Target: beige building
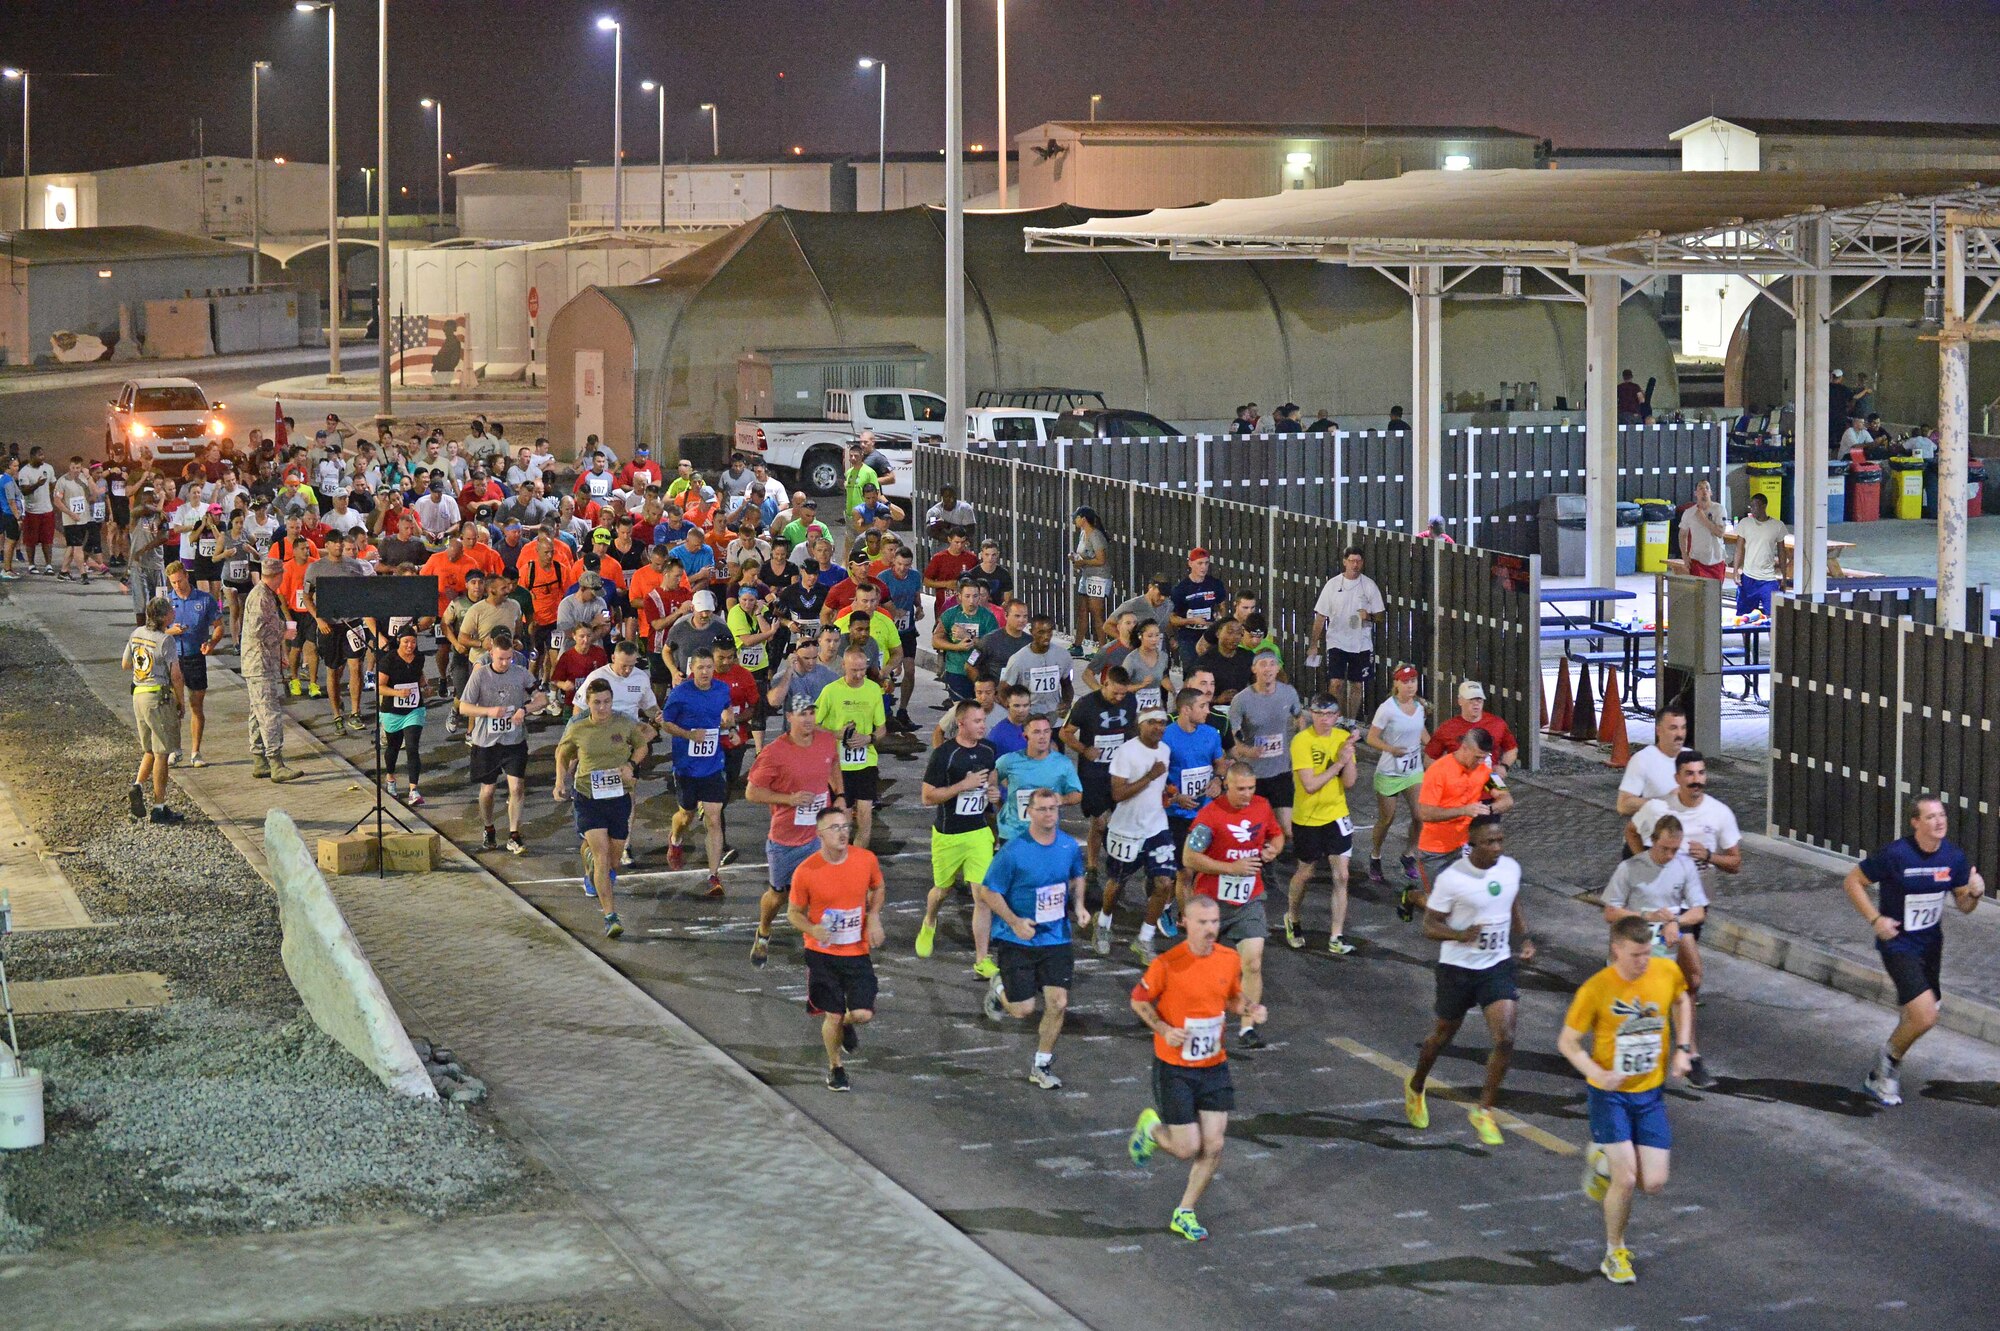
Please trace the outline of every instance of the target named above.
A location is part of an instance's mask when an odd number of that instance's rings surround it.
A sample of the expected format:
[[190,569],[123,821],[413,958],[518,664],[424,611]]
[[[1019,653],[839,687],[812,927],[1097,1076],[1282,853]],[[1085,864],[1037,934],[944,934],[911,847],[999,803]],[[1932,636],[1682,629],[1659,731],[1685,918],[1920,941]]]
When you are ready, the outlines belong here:
[[[53,229],[144,226],[197,236],[249,239],[253,229],[253,162],[250,158],[215,156],[78,173],[36,174],[30,179],[28,229]],[[326,168],[324,164],[265,161],[262,173],[262,230],[266,236],[325,231],[326,222]],[[21,177],[0,177],[0,228],[13,229],[21,220]]]
[[1017,134],[1019,206],[1033,209],[1063,204],[1097,211],[1185,206],[1227,198],[1263,197],[1289,190],[1330,187],[1351,179],[1386,178],[1417,170],[1536,167],[1536,136],[1494,127],[1387,126],[1229,122],[1054,121]]

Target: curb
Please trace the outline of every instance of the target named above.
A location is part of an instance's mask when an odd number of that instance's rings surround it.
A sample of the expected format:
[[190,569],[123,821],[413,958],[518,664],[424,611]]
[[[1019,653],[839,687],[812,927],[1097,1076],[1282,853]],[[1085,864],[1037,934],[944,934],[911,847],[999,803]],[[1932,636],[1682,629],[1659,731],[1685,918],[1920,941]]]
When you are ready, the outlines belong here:
[[[428,386],[397,385],[392,392],[396,403],[429,404],[485,403],[515,401],[540,408],[546,403],[547,387],[528,388],[478,383],[469,391],[456,388],[441,389]],[[296,401],[343,402],[374,398],[376,390],[374,377],[335,387],[316,383],[323,375],[260,382],[255,391],[260,396]]]

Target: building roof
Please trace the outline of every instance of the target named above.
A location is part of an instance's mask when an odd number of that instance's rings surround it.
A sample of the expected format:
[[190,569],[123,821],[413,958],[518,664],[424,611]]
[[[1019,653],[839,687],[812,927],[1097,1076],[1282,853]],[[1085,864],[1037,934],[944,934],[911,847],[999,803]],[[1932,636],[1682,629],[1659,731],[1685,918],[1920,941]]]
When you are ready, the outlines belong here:
[[244,257],[247,246],[145,226],[107,227],[26,230],[0,233],[0,253],[17,263],[35,265],[200,257]]
[[1731,270],[1753,274],[1817,270],[1801,252],[1800,227],[1808,220],[1831,214],[1835,224],[1831,272],[1870,274],[1928,270],[1936,207],[2000,207],[2000,174],[1958,171],[1772,172],[1553,171],[1548,170],[1416,171],[1391,179],[1352,180],[1336,187],[1151,212],[1131,219],[1097,218],[1072,227],[1026,231],[1030,250],[1155,249],[1183,258],[1295,257],[1378,266],[1420,263],[1553,265],[1575,271],[1610,268],[1636,273]]
[[1085,138],[1247,140],[1362,138],[1518,139],[1538,141],[1538,135],[1492,126],[1455,126],[1262,122],[1242,121],[1170,121],[1058,120],[1023,132],[1024,137],[1052,127],[1071,132]]
[[1917,140],[1958,140],[1977,141],[2000,140],[2000,124],[1946,123],[1916,120],[1848,120],[1710,116],[1672,133],[1669,138],[1677,140],[1718,121],[1762,136],[1845,138],[1897,138]]

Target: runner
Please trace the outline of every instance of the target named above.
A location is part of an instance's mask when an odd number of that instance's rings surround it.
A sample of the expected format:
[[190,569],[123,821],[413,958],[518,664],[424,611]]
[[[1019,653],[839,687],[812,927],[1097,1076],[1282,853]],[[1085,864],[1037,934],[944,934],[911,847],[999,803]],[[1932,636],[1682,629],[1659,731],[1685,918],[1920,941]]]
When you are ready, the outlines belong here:
[[1494,742],[1490,733],[1480,727],[1463,730],[1456,747],[1447,756],[1429,765],[1419,789],[1417,803],[1420,828],[1417,844],[1420,879],[1415,886],[1405,886],[1399,894],[1398,917],[1406,921],[1413,919],[1415,909],[1422,907],[1430,884],[1463,853],[1471,818],[1485,814],[1502,814],[1513,807],[1512,795],[1497,782],[1490,762]]
[[527,852],[520,831],[528,752],[526,721],[529,710],[539,710],[545,700],[529,671],[516,658],[516,641],[510,629],[495,629],[485,640],[485,658],[475,665],[455,709],[469,720],[468,741],[472,747],[469,779],[479,787],[479,806],[484,832],[480,850],[498,850],[493,812],[495,788],[504,775],[508,789],[507,807],[509,834],[505,849],[517,856]]
[[[1655,717],[1654,742],[1631,754],[1616,794],[1617,812],[1629,821],[1648,801],[1665,798],[1676,790],[1675,760],[1685,747],[1689,719],[1686,710],[1677,704],[1668,704]],[[1620,858],[1630,858],[1634,852],[1621,833]]]
[[902,663],[898,673],[898,706],[892,721],[895,728],[914,735],[919,728],[909,715],[909,705],[915,688],[917,669],[917,631],[921,613],[922,572],[914,568],[914,557],[909,549],[897,546],[888,566],[876,572],[875,576],[888,591],[888,600],[883,607],[895,619],[902,650]]
[[[1034,1015],[1038,995],[1042,1006],[1036,1050],[1027,1079],[1043,1090],[1058,1090],[1063,1084],[1052,1068],[1055,1045],[1063,1027],[1074,970],[1071,918],[1080,926],[1088,916],[1083,900],[1084,867],[1080,844],[1057,827],[1062,802],[1057,791],[1042,786],[1023,790],[1027,832],[1010,840],[993,859],[984,884],[974,890],[1003,927],[992,945],[1000,972],[992,977],[984,1002],[985,1015],[996,1022],[1006,1016],[1024,1019]],[[1046,747],[1048,723],[1039,717],[1032,725]]]
[[[1178,859],[1182,856],[1192,822],[1229,765],[1221,730],[1208,722],[1210,707],[1208,694],[1189,686],[1174,696],[1175,722],[1164,730],[1162,738],[1171,756],[1171,768],[1166,789],[1168,819]],[[1192,874],[1183,861],[1177,876],[1176,895],[1186,896]]]
[[676,780],[678,807],[671,824],[668,852],[668,869],[678,872],[685,863],[684,835],[697,812],[702,816],[709,871],[706,897],[719,900],[725,893],[719,871],[723,865],[725,848],[722,815],[728,796],[725,759],[721,751],[720,732],[735,724],[729,686],[715,681],[715,652],[705,647],[693,651],[684,668],[686,677],[673,687],[661,710],[663,732],[672,737],[672,762]]
[[[1647,846],[1659,818],[1670,813],[1680,821],[1683,831],[1681,854],[1697,865],[1703,891],[1712,900],[1718,891],[1717,873],[1737,874],[1742,868],[1741,834],[1733,811],[1717,797],[1706,795],[1707,775],[1704,755],[1691,748],[1682,748],[1675,758],[1676,790],[1664,798],[1649,801],[1635,813],[1625,831],[1626,847],[1635,855]],[[1701,1003],[1702,973],[1698,945],[1702,924],[1698,922],[1682,929],[1681,967],[1693,1003]],[[1704,1069],[1700,1079],[1708,1080]]]
[[1129,676],[1120,666],[1108,669],[1098,690],[1079,699],[1071,708],[1059,734],[1066,749],[1076,757],[1083,786],[1081,813],[1089,824],[1086,851],[1088,889],[1099,887],[1101,855],[1107,821],[1114,804],[1108,763],[1134,730],[1134,710],[1129,701]]
[[1275,652],[1259,651],[1253,659],[1251,684],[1236,694],[1231,709],[1231,720],[1237,732],[1233,758],[1249,763],[1258,780],[1258,792],[1271,806],[1289,836],[1292,832],[1294,798],[1291,745],[1303,709],[1299,695],[1292,686],[1278,681],[1279,661]]
[[1183,916],[1187,940],[1154,960],[1132,992],[1131,1008],[1154,1034],[1153,1089],[1156,1106],[1143,1109],[1128,1140],[1128,1153],[1135,1164],[1144,1165],[1160,1147],[1179,1159],[1193,1162],[1184,1192],[1170,1219],[1169,1230],[1194,1243],[1209,1236],[1193,1210],[1220,1165],[1229,1113],[1235,1108],[1234,1088],[1227,1067],[1222,1031],[1228,1014],[1239,1014],[1254,1028],[1267,1020],[1263,1006],[1247,1002],[1242,987],[1239,961],[1233,949],[1218,942],[1220,918],[1217,906],[1204,897],[1191,899]]
[[[175,561],[167,566],[168,590],[167,599],[173,610],[173,621],[167,631],[173,642],[177,665],[175,692],[178,710],[190,718],[190,748],[185,765],[194,769],[208,765],[201,752],[205,723],[205,698],[208,687],[208,657],[221,645],[226,631],[222,609],[212,594],[195,586],[181,562]],[[169,761],[180,763],[178,752]]]
[[[1189,902],[1196,896],[1215,900],[1220,910],[1218,940],[1239,952],[1244,1002],[1252,1008],[1261,1004],[1263,956],[1268,929],[1263,872],[1282,853],[1286,838],[1276,814],[1256,790],[1256,778],[1247,765],[1237,762],[1222,776],[1222,797],[1210,800],[1195,818],[1187,834],[1182,860],[1193,880],[1180,896],[1180,915],[1185,919]],[[1245,1048],[1261,1048],[1266,1044],[1246,1011],[1238,1038]]]
[[956,601],[938,614],[931,645],[941,655],[941,677],[948,699],[955,702],[971,698],[973,693],[968,665],[979,640],[998,630],[998,622],[992,611],[984,605],[985,588],[971,578],[961,578]]
[[1220,579],[1209,576],[1211,561],[1209,553],[1204,547],[1194,547],[1187,554],[1187,576],[1176,584],[1169,594],[1172,610],[1168,624],[1177,631],[1176,646],[1184,674],[1193,669],[1202,633],[1215,625],[1227,603],[1229,590]]
[[[1005,686],[1023,685],[1029,690],[1031,714],[1054,718],[1066,713],[1072,704],[1071,656],[1053,646],[1054,623],[1051,617],[1041,613],[1026,620],[1028,632],[1022,643],[1007,653],[1004,665],[993,665],[992,674]],[[1003,635],[992,635],[982,641],[979,666],[983,674],[992,663],[995,640]],[[1026,619],[1026,605],[1016,600],[1009,608],[1011,627],[1017,614]]]
[[1370,882],[1385,883],[1381,854],[1400,807],[1408,811],[1406,850],[1400,861],[1407,883],[1419,882],[1416,847],[1421,829],[1417,808],[1417,790],[1423,779],[1425,764],[1423,751],[1429,739],[1426,705],[1417,698],[1419,672],[1414,666],[1404,665],[1396,668],[1392,681],[1393,694],[1378,707],[1366,736],[1366,743],[1379,753],[1372,781],[1379,808],[1371,836],[1369,872]]
[[1081,802],[1082,786],[1073,759],[1053,747],[1053,726],[1048,717],[1030,717],[1027,722],[1022,749],[1001,753],[996,765],[1001,790],[998,811],[998,839],[1003,846],[1028,829],[1028,798],[1040,789],[1055,792],[1061,807],[1075,806]]
[[[349,555],[349,537],[330,532],[319,556],[303,573],[303,596],[313,620],[318,663],[325,667],[327,678],[326,693],[333,715],[333,730],[337,737],[352,728],[358,733],[366,726],[360,715],[361,660],[365,652],[365,642],[357,645],[351,633],[361,626],[347,620],[333,620],[318,612],[318,584],[325,579],[368,576],[367,570]],[[347,683],[348,710],[342,711],[343,676]]]
[[393,646],[379,654],[377,664],[377,719],[383,735],[383,766],[384,790],[391,799],[398,796],[395,773],[398,758],[406,749],[409,783],[406,801],[411,807],[421,807],[425,801],[419,790],[422,774],[421,746],[426,712],[423,696],[424,659],[418,649],[418,630],[408,623],[395,634]]
[[1491,763],[1496,775],[1504,782],[1507,773],[1519,758],[1519,744],[1505,720],[1487,710],[1485,689],[1479,681],[1467,680],[1460,683],[1457,693],[1460,713],[1441,722],[1434,731],[1425,752],[1428,758],[1435,761],[1454,751],[1465,731],[1475,728],[1485,730],[1493,740]]
[[750,769],[746,793],[749,801],[770,807],[770,823],[766,840],[768,887],[760,900],[758,925],[750,956],[752,965],[761,969],[767,964],[771,925],[790,890],[796,869],[817,847],[817,822],[820,812],[843,803],[843,787],[837,741],[816,724],[814,705],[802,696],[787,707],[785,733],[764,746]]
[[[1699,971],[1699,958],[1694,935],[1704,921],[1708,900],[1693,860],[1682,853],[1684,829],[1680,819],[1671,813],[1660,815],[1653,824],[1649,847],[1642,854],[1630,855],[1612,875],[1603,893],[1603,914],[1608,923],[1634,916],[1646,920],[1652,931],[1654,956],[1675,957],[1685,976],[1691,963]],[[1689,1083],[1705,1090],[1715,1085],[1692,1038]]]
[[1385,613],[1385,604],[1379,586],[1363,572],[1364,558],[1360,547],[1350,547],[1343,552],[1341,573],[1327,580],[1315,603],[1310,642],[1314,645],[1304,664],[1315,669],[1322,663],[1319,646],[1323,641],[1327,651],[1328,689],[1340,699],[1345,716],[1360,716],[1374,665],[1373,622]]
[[927,896],[924,917],[915,941],[915,954],[927,959],[933,952],[939,908],[949,891],[961,875],[973,892],[974,905],[972,925],[976,975],[988,980],[998,973],[998,965],[988,956],[991,912],[978,895],[993,856],[994,836],[986,818],[989,805],[998,797],[997,756],[984,738],[987,724],[985,713],[974,702],[959,702],[952,713],[956,732],[951,740],[931,751],[922,782],[921,803],[936,810],[930,837],[933,885]]
[[[121,668],[131,673],[134,718],[141,751],[139,766],[127,797],[133,818],[159,824],[184,823],[184,817],[166,806],[169,758],[179,748],[179,715],[174,699],[174,688],[180,683],[179,668],[166,631],[173,618],[173,608],[165,598],[156,598],[146,606],[146,624],[131,631],[121,659]],[[150,815],[146,798],[148,785],[151,795]]]
[[571,718],[555,750],[555,800],[571,799],[575,826],[581,843],[584,893],[598,901],[606,938],[616,939],[625,932],[614,901],[617,871],[630,830],[636,764],[642,759],[653,734],[647,727],[613,710],[613,688],[602,679],[589,681],[583,688],[585,711]]
[[873,1019],[878,985],[869,952],[885,940],[880,914],[886,889],[878,859],[867,849],[850,848],[851,822],[846,812],[829,806],[817,814],[818,849],[804,859],[792,876],[787,914],[789,922],[805,936],[808,983],[807,1013],[821,1017],[821,1035],[829,1066],[825,1083],[829,1090],[844,1092],[852,1088],[841,1057],[859,1047],[858,1027]]
[[990,726],[987,739],[1001,757],[1021,751],[1026,747],[1025,728],[1032,715],[1032,695],[1027,687],[1020,685],[1008,685],[1000,688],[997,695],[1002,715],[996,720],[989,718]]
[[1440,942],[1435,1005],[1436,1025],[1422,1047],[1413,1073],[1404,1085],[1406,1114],[1412,1126],[1421,1129],[1430,1125],[1424,1087],[1437,1058],[1451,1043],[1468,1012],[1476,1005],[1484,1011],[1492,1042],[1478,1105],[1469,1111],[1469,1120],[1482,1143],[1496,1147],[1504,1141],[1492,1113],[1513,1053],[1518,999],[1514,963],[1516,943],[1521,961],[1531,960],[1536,949],[1527,935],[1520,900],[1521,865],[1504,854],[1504,834],[1497,815],[1480,815],[1471,823],[1467,854],[1442,872],[1429,893],[1423,925],[1424,937]]
[[[1885,969],[1895,984],[1902,1015],[1861,1085],[1877,1103],[1890,1107],[1901,1105],[1899,1066],[1917,1040],[1937,1024],[1941,999],[1942,919],[1946,891],[1959,911],[1971,915],[1985,892],[1984,879],[1962,850],[1948,839],[1948,813],[1942,798],[1920,793],[1910,805],[1909,834],[1872,853],[1847,872],[1843,884],[1846,895],[1871,926]],[[1878,888],[1879,905],[1869,901],[1867,887]]]
[[1093,946],[1099,956],[1109,956],[1117,896],[1126,878],[1143,870],[1150,882],[1141,931],[1146,938],[1134,940],[1133,950],[1150,964],[1150,941],[1164,907],[1172,900],[1176,870],[1173,841],[1163,803],[1172,754],[1161,741],[1168,719],[1164,710],[1154,709],[1137,714],[1135,736],[1121,744],[1106,765],[1113,807],[1105,824],[1105,853],[1108,869],[1103,878],[1102,901],[1093,929]]
[[[483,570],[472,568],[464,573],[464,592],[451,600],[444,609],[440,619],[442,653],[449,653],[439,664],[447,695],[454,698],[461,695],[471,673],[473,652],[481,646],[464,628],[465,617],[486,600],[486,577]],[[458,736],[465,728],[455,708],[447,715],[446,737]]]
[[883,690],[868,678],[868,657],[861,647],[849,645],[841,656],[842,677],[821,689],[815,707],[816,722],[838,740],[842,787],[854,819],[853,843],[866,848],[872,836],[874,806],[879,792],[880,756],[876,747],[887,735],[887,716]]
[[1584,1191],[1593,1200],[1603,1202],[1607,1244],[1600,1270],[1612,1283],[1629,1284],[1637,1280],[1624,1236],[1635,1190],[1657,1195],[1668,1182],[1671,1138],[1663,1086],[1668,1074],[1684,1076],[1690,1056],[1694,1026],[1693,1005],[1675,962],[1652,954],[1652,929],[1643,919],[1626,918],[1611,926],[1611,964],[1586,981],[1571,1002],[1557,1048],[1586,1081],[1591,1138],[1584,1169]]
[[1321,693],[1312,700],[1309,725],[1291,738],[1288,759],[1296,806],[1289,821],[1297,866],[1288,884],[1288,904],[1284,923],[1287,945],[1295,950],[1304,946],[1302,907],[1315,867],[1325,860],[1332,877],[1331,919],[1328,954],[1345,956],[1355,950],[1343,937],[1348,904],[1349,863],[1353,840],[1347,792],[1357,779],[1358,769],[1352,734],[1338,724],[1341,715],[1338,702],[1331,693]]

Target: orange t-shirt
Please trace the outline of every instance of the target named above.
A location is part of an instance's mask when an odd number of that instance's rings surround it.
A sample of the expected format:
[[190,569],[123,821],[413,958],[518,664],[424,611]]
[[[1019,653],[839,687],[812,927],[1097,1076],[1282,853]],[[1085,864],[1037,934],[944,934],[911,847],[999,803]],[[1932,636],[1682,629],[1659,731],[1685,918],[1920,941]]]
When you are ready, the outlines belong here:
[[[1468,770],[1454,756],[1448,755],[1429,765],[1419,789],[1418,802],[1436,807],[1460,807],[1477,803],[1483,798],[1486,785],[1492,775],[1490,766],[1485,763]],[[1464,816],[1444,821],[1422,823],[1417,845],[1419,850],[1443,853],[1455,851],[1466,845],[1471,816]]]
[[467,544],[464,548],[466,557],[489,576],[505,572],[505,563],[500,554],[489,545],[482,543],[475,545]]
[[[1241,970],[1237,951],[1218,942],[1207,956],[1198,956],[1183,942],[1152,960],[1131,997],[1151,1003],[1164,1023],[1187,1030],[1190,1044],[1177,1049],[1156,1032],[1153,1050],[1161,1061],[1184,1067],[1212,1067],[1227,1061],[1221,1040],[1230,1002],[1241,994]],[[1192,1045],[1198,1054],[1191,1058],[1183,1051]]]
[[420,569],[420,575],[437,577],[439,586],[439,615],[443,614],[453,599],[466,593],[466,578],[468,573],[476,569],[484,571],[483,565],[467,556],[453,562],[443,550],[429,557]]
[[574,560],[563,543],[557,541],[553,555],[546,565],[541,559],[536,545],[531,544],[522,551],[517,566],[519,581],[531,594],[536,624],[546,626],[556,623],[558,609],[565,589],[574,577]]
[[826,926],[835,941],[823,944],[808,936],[804,946],[809,950],[835,955],[860,956],[870,952],[866,932],[866,899],[869,892],[884,882],[877,857],[871,851],[851,847],[840,864],[831,864],[817,850],[798,866],[792,877],[789,901],[804,912],[809,922]]
[[646,600],[650,593],[663,584],[664,574],[649,563],[630,573],[627,595],[639,620],[642,639],[650,642],[651,632],[650,616],[646,607]]
[[288,612],[305,613],[306,608],[303,602],[304,576],[310,565],[287,561],[280,579],[278,590],[283,604]]

